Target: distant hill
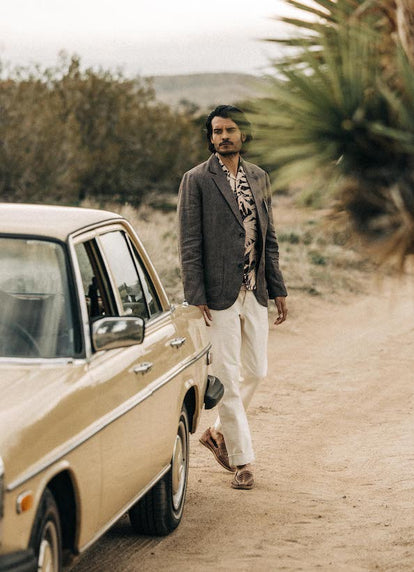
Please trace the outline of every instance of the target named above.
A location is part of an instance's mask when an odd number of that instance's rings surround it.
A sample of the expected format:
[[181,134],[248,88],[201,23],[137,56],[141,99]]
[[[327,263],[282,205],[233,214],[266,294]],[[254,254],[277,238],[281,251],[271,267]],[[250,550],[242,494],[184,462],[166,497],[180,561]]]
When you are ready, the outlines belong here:
[[204,73],[202,74],[174,75],[170,76],[153,76],[152,80],[158,99],[174,107],[182,105],[190,106],[194,105],[203,110],[222,103],[234,104],[259,94],[263,85],[267,82],[263,78],[253,75],[237,73]]

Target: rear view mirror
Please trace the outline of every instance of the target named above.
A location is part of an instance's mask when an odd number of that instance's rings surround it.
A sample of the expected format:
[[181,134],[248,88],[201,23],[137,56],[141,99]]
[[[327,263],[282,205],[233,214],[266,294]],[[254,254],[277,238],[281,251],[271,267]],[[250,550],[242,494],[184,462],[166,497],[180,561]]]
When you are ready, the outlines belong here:
[[91,328],[92,332],[92,344],[95,351],[105,350],[130,346],[142,343],[144,336],[145,324],[143,319],[138,317],[122,316],[124,317],[107,317],[101,318],[93,322]]

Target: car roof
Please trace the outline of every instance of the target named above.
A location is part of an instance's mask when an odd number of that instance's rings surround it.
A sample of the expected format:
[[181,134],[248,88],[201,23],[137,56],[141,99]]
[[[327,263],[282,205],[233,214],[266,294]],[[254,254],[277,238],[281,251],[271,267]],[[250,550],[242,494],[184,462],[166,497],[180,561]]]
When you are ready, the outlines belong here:
[[85,208],[47,205],[0,203],[0,233],[37,236],[57,239],[63,241],[67,240],[68,236],[78,231],[97,224],[122,219],[120,215],[109,211]]

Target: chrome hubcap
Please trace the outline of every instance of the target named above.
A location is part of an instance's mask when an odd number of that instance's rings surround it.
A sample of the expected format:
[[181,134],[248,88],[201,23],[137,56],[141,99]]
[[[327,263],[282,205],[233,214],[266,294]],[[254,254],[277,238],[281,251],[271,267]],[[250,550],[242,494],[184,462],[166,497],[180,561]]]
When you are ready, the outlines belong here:
[[58,572],[58,536],[55,527],[52,522],[48,522],[43,532],[43,537],[40,546],[38,560],[38,572]]
[[172,481],[173,505],[175,510],[179,509],[181,504],[185,487],[187,466],[186,465],[187,455],[185,435],[185,428],[182,422],[180,422],[178,433],[176,437],[172,461]]

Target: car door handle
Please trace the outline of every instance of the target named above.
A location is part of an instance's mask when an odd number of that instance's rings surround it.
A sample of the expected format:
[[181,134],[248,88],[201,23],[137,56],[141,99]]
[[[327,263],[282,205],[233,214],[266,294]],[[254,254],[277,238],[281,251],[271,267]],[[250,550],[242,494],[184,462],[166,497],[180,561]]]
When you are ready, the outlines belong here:
[[171,347],[179,348],[186,342],[186,338],[184,337],[178,337],[180,338],[175,338],[169,342]]
[[153,365],[151,362],[143,362],[135,366],[133,370],[135,374],[141,373],[142,375],[148,372],[152,369]]

